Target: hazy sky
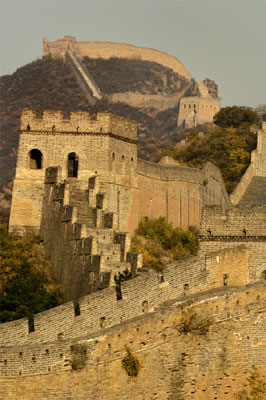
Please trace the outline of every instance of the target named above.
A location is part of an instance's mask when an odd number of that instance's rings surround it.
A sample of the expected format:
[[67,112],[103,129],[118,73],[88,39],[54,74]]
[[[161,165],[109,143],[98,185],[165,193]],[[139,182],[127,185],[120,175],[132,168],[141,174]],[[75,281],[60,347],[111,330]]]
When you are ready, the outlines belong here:
[[70,35],[76,36],[77,40],[102,41],[112,41],[159,49],[179,58],[186,68],[196,80],[202,80],[207,77],[215,80],[219,87],[219,94],[222,99],[222,105],[245,105],[254,107],[259,104],[266,103],[266,35],[265,30],[266,0],[113,0],[0,0],[1,10],[1,62],[0,67],[1,75],[13,73],[16,69],[36,59],[41,57],[42,40],[44,36],[51,41]]

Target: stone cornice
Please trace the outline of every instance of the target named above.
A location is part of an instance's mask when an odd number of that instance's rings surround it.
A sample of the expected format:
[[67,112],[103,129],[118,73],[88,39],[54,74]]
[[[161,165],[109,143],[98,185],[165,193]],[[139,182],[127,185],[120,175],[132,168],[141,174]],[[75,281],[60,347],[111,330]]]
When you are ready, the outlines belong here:
[[224,242],[222,241],[229,242],[266,242],[266,235],[246,235],[248,236],[240,235],[225,235],[227,236],[219,235],[207,235],[209,236],[203,235],[199,235],[199,240],[202,241],[219,241]]
[[118,135],[108,132],[109,133],[99,132],[94,132],[74,131],[66,131],[68,132],[57,131],[35,130],[29,130],[31,131],[23,130],[18,130],[19,134],[31,134],[42,135],[42,134],[54,136],[57,135],[74,135],[79,136],[83,135],[96,136],[108,136],[115,139],[134,144],[137,144],[138,141],[133,139]]

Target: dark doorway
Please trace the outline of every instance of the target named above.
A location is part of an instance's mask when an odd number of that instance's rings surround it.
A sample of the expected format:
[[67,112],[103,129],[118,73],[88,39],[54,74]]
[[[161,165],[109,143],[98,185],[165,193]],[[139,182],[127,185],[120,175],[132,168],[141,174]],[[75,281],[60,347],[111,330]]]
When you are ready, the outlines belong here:
[[78,175],[78,156],[73,152],[68,155],[68,177],[77,177]]
[[42,154],[39,150],[35,149],[34,149],[29,152],[30,162],[30,168],[33,169],[41,169],[42,167]]

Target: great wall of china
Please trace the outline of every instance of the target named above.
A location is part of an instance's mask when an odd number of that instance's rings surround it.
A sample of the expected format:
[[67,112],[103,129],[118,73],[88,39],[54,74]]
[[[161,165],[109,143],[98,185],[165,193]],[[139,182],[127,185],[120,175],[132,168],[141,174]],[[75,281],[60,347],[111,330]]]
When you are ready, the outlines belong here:
[[[67,302],[60,306],[35,315],[33,327],[26,318],[0,324],[0,397],[9,400],[86,400],[90,399],[119,400],[231,400],[236,393],[245,393],[252,367],[256,366],[261,378],[265,380],[266,352],[265,330],[266,309],[266,123],[258,132],[257,150],[253,151],[250,166],[229,200],[219,170],[209,163],[202,169],[182,167],[165,159],[157,164],[137,159],[137,125],[129,120],[106,113],[99,113],[93,118],[87,112],[74,112],[66,119],[61,112],[45,111],[40,115],[31,110],[24,110],[21,116],[20,138],[12,201],[9,230],[20,234],[41,233],[57,280],[65,289]],[[167,265],[159,273],[141,268],[141,254],[130,252],[130,237],[142,216],[154,218],[164,216],[175,225],[187,229],[191,224],[199,228],[200,247],[197,257]],[[121,284],[122,299],[118,299],[112,276],[127,267],[137,273],[135,278]],[[141,361],[138,376],[129,376],[121,364],[128,350]],[[183,329],[184,321],[192,315],[199,326],[207,327],[205,333]],[[70,39],[63,39],[63,52]]]
[[[43,40],[43,48],[42,52],[43,56],[51,55],[54,57],[60,57],[64,58],[71,68],[81,88],[91,105],[100,99],[105,98],[111,103],[123,102],[133,107],[152,108],[159,112],[179,105],[178,121],[177,122],[178,126],[190,127],[208,122],[212,122],[214,115],[220,110],[220,103],[218,97],[212,93],[210,94],[207,81],[199,82],[195,82],[183,65],[177,58],[161,51],[153,49],[143,48],[131,45],[107,42],[78,42],[75,37],[65,35],[64,39],[60,39],[50,43],[45,37]],[[163,95],[152,95],[129,91],[131,92],[116,93],[105,95],[97,85],[87,68],[83,64],[82,60],[85,56],[92,58],[98,58],[109,59],[113,57],[129,59],[137,59],[155,62],[172,70],[188,81],[182,91],[169,96]],[[188,97],[189,90],[193,85],[197,90],[197,95],[193,97]]]
[[[138,160],[136,156],[136,127],[129,121],[102,112],[92,121],[88,113],[73,113],[67,121],[57,112],[46,112],[41,116],[26,110],[21,117],[20,142],[9,230],[21,232],[29,231],[42,232],[59,281],[63,282],[70,298],[78,302],[80,313],[76,313],[73,301],[34,316],[34,331],[30,332],[27,319],[1,324],[1,388],[4,398],[37,399],[116,399],[204,399],[208,398],[229,399],[246,385],[246,377],[254,364],[263,375],[265,364],[266,345],[265,341],[266,213],[265,198],[258,198],[250,192],[255,190],[249,169],[241,181],[241,199],[249,192],[249,202],[233,206],[227,196],[221,179],[215,168],[209,165],[205,171],[172,165],[154,164]],[[158,205],[149,216],[156,217],[163,209],[170,220],[180,205],[180,196],[176,196],[177,202],[163,206],[166,194],[180,192],[181,185],[181,219],[172,221],[182,226],[182,221],[195,211],[195,197],[201,200],[198,216],[200,227],[200,249],[197,257],[165,266],[162,273],[141,270],[141,256],[129,251],[130,233],[136,225],[129,216],[135,213],[138,219],[149,210],[147,206],[140,212],[144,199]],[[212,315],[213,320],[207,335],[182,334],[180,328],[184,312],[191,310],[205,319]],[[251,169],[265,186],[265,123],[258,133],[258,148],[252,154]],[[126,345],[143,361],[139,375],[135,378],[129,378],[120,363],[125,354]],[[128,265],[138,273],[138,277],[122,284],[122,299],[117,300],[115,288],[112,284],[112,274]],[[38,223],[30,225],[30,216],[33,212]],[[79,367],[75,369],[73,360],[78,360]],[[99,287],[103,290],[85,295]],[[113,196],[117,208],[111,208]],[[98,150],[102,156],[99,163]]]

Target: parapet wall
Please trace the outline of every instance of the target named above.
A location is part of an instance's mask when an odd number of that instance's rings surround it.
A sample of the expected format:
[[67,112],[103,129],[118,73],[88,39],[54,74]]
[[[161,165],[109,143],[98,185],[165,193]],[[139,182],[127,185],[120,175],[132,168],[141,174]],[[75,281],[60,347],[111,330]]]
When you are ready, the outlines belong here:
[[[78,340],[60,340],[49,343],[13,346],[0,349],[2,365],[1,374],[0,396],[8,400],[34,400],[53,399],[64,400],[69,397],[78,400],[97,399],[102,398],[106,400],[120,399],[153,400],[204,400],[208,399],[231,400],[235,394],[247,387],[247,379],[251,374],[252,364],[257,366],[261,379],[265,379],[265,356],[266,352],[265,337],[265,283],[236,288],[225,288],[190,297],[189,303],[183,298],[164,303],[156,312],[148,313],[127,322],[123,322],[109,329],[104,329],[93,335],[87,334]],[[181,317],[192,308],[194,313],[202,319],[213,317],[207,334],[201,335],[189,333],[185,335],[180,332]],[[126,353],[125,346],[129,346],[141,362],[141,368],[137,377],[129,378],[121,364]],[[77,369],[70,367],[76,359]]]
[[221,205],[222,209],[230,206],[230,202],[219,169],[209,162],[202,170],[198,169],[175,165],[172,166],[152,163],[142,160],[138,160],[138,176],[139,198],[139,219],[145,216],[156,218],[164,216],[175,225],[187,230],[189,226],[199,227],[201,218],[202,208],[204,205],[213,204]]
[[266,204],[266,122],[262,122],[262,129],[259,130],[257,134],[257,149],[251,152],[251,162],[248,168],[242,177],[234,192],[232,193],[231,198],[232,203],[235,205],[240,204],[238,205]]
[[238,206],[232,207],[226,210],[222,210],[220,206],[211,206],[205,207],[203,211],[200,235],[200,243],[199,254],[203,256],[211,251],[227,247],[232,248],[240,244],[244,245],[250,250],[249,263],[249,280],[252,281],[263,278],[266,267],[266,205],[254,205],[252,206]]
[[112,57],[133,59],[136,58],[142,60],[156,62],[166,67],[170,68],[175,72],[185,77],[186,79],[191,80],[191,76],[182,63],[175,57],[161,51],[153,49],[138,47],[137,46],[119,43],[105,42],[93,42],[89,41],[85,42],[77,42],[74,37],[65,36],[64,39],[60,39],[50,43],[45,37],[43,40],[43,48],[42,55],[45,56],[49,54],[56,56],[64,57],[68,49],[73,50],[78,53],[82,57],[87,56],[91,58],[99,58],[108,59]]
[[203,258],[197,257],[184,261],[171,264],[163,269],[163,272],[158,274],[152,271],[141,273],[135,278],[122,284],[122,300],[117,300],[115,287],[110,287],[79,299],[80,315],[75,317],[73,302],[69,302],[63,305],[35,315],[34,320],[35,332],[29,334],[26,329],[27,325],[26,319],[0,324],[1,339],[0,346],[15,346],[19,345],[54,341],[64,339],[76,338],[99,331],[103,327],[107,328],[126,320],[143,314],[147,310],[151,311],[164,301],[180,296],[189,296],[197,292],[217,288],[223,285],[224,274],[228,275],[227,286],[248,284],[248,254],[247,249],[241,246],[237,248],[213,253]]
[[21,114],[20,131],[25,131],[31,133],[34,131],[40,131],[49,132],[54,134],[67,133],[91,133],[112,134],[136,141],[137,137],[137,126],[136,122],[108,113],[100,112],[93,116],[88,112],[71,112],[68,118],[64,118],[64,115],[62,111],[56,111],[44,110],[41,115],[32,110],[23,110]]

